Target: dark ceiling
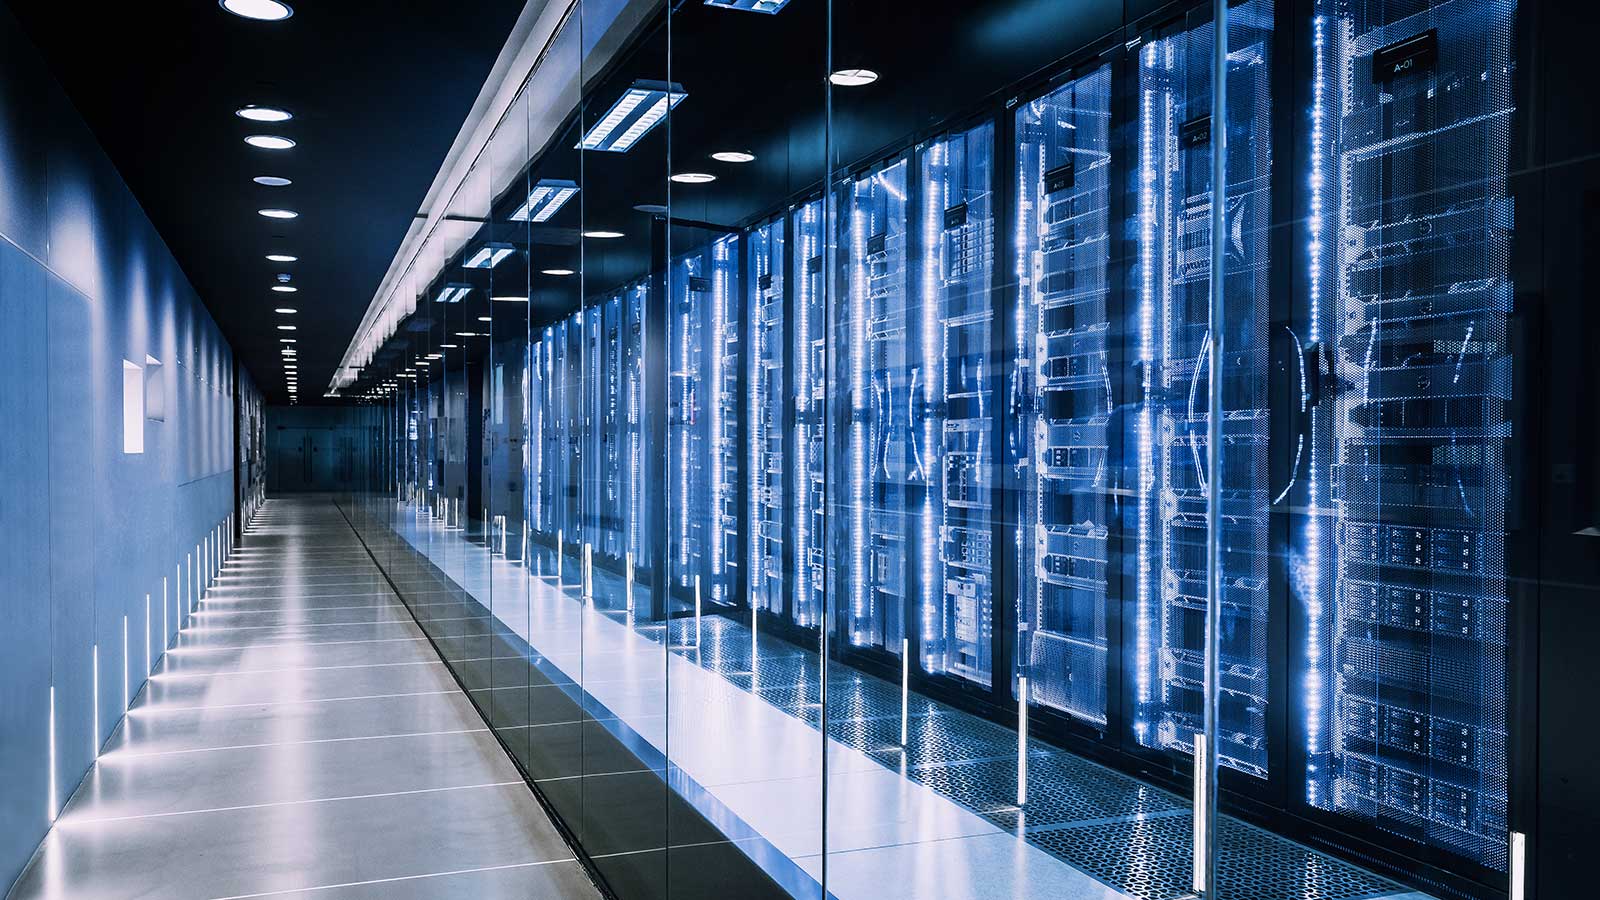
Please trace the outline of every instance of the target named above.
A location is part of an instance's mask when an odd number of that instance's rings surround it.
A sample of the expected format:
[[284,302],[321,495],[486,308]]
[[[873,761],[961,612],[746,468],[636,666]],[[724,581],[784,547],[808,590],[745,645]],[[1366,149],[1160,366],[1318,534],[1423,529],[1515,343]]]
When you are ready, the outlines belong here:
[[[85,4],[48,0],[6,0],[127,182],[270,402],[287,402],[279,338],[298,340],[301,402],[317,403],[523,6],[521,0],[472,0],[467,4],[428,0],[291,0],[296,14],[281,23],[236,18],[212,0]],[[239,119],[233,111],[248,104],[282,106],[296,115],[292,122],[268,126]],[[251,133],[281,133],[299,144],[287,152],[255,149],[242,142]],[[256,214],[264,206],[298,210],[299,219],[275,222]],[[270,292],[278,272],[291,272],[297,294]],[[258,174],[292,178],[289,187],[263,187],[252,182]],[[274,252],[299,256],[295,264],[273,264],[263,257]],[[299,309],[293,317],[273,314],[280,305]],[[284,321],[298,326],[293,334],[275,330]]]

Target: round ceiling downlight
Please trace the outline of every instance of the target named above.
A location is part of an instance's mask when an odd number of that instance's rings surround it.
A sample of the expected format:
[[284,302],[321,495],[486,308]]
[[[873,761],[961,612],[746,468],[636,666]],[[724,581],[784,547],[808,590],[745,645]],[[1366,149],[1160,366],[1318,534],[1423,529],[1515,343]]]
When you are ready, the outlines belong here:
[[832,84],[839,86],[862,86],[870,84],[878,80],[879,76],[877,72],[863,68],[846,68],[834,72],[828,77]]
[[298,257],[286,254],[268,254],[265,258],[270,261],[282,263],[298,262]]
[[688,172],[674,174],[669,178],[674,182],[684,184],[705,184],[717,180],[717,176],[709,173]]
[[251,146],[261,149],[274,150],[287,150],[296,146],[296,142],[289,138],[276,135],[254,134],[244,137],[245,142]]
[[220,0],[220,6],[227,11],[244,18],[262,21],[283,21],[293,16],[293,8],[279,0]]
[[293,183],[291,179],[277,176],[257,176],[252,179],[257,184],[276,187],[281,186],[288,186]]
[[541,274],[560,277],[569,276],[575,274],[574,270],[562,268],[542,269]]
[[720,162],[738,164],[753,162],[756,158],[753,153],[746,151],[727,150],[715,152],[711,154],[711,158]]
[[271,287],[271,291],[282,293],[292,293],[297,292],[297,288],[292,286],[284,285],[275,285]]
[[292,113],[281,108],[262,106],[251,104],[236,110],[236,115],[241,118],[257,122],[282,122],[290,120],[294,117]]
[[615,239],[624,237],[624,233],[606,230],[591,230],[582,232],[583,238],[598,239]]
[[265,208],[258,210],[258,214],[264,217],[275,219],[293,219],[298,217],[298,212],[292,210],[277,208]]

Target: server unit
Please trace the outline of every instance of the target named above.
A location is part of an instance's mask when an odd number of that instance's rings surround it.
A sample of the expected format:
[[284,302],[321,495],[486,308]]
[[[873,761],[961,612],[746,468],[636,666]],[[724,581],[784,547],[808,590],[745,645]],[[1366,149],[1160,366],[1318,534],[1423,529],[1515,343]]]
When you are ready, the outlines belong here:
[[926,142],[917,149],[916,242],[916,303],[908,316],[906,343],[917,350],[910,360],[910,448],[907,526],[916,532],[918,649],[924,672],[946,674],[986,687],[991,684],[994,636],[994,561],[992,552],[994,496],[996,385],[1000,371],[993,354],[994,306],[992,296],[995,236],[994,173],[994,126],[988,122]]
[[1108,355],[1111,329],[1109,304],[1112,72],[1107,63],[1016,109],[1017,232],[1016,260],[1018,341],[1009,450],[1015,462],[1021,503],[1019,511],[1016,696],[1026,687],[1027,701],[1099,726],[1107,725],[1108,605],[1116,596],[1108,579],[1108,545],[1113,513],[1107,499],[1114,482],[1108,435],[1115,399]]
[[784,610],[784,533],[790,504],[786,503],[784,446],[789,404],[785,372],[785,256],[784,221],[781,217],[754,227],[745,238],[747,251],[749,368],[747,413],[749,427],[747,467],[749,508],[748,513],[749,605],[756,610],[779,614]]
[[631,284],[621,292],[618,314],[622,411],[620,417],[621,483],[624,539],[621,544],[627,562],[630,558],[635,566],[646,565],[651,530],[647,513],[651,488],[646,478],[648,467],[646,456],[646,375],[645,366],[647,355],[645,316],[649,293],[649,281],[641,280]]
[[826,289],[824,259],[824,203],[820,197],[800,205],[791,212],[791,248],[794,279],[792,356],[794,368],[792,383],[794,410],[793,438],[791,444],[794,449],[794,582],[789,618],[796,626],[819,627],[828,593],[826,565],[828,532],[826,480],[828,458]]
[[1307,803],[1367,821],[1412,843],[1443,848],[1502,872],[1507,864],[1507,587],[1505,550],[1512,362],[1507,335],[1513,295],[1509,274],[1512,210],[1507,181],[1511,143],[1513,2],[1368,5],[1325,0],[1314,19],[1307,330],[1308,432],[1302,437],[1310,457],[1297,536],[1297,585],[1310,622],[1302,647],[1306,658]]

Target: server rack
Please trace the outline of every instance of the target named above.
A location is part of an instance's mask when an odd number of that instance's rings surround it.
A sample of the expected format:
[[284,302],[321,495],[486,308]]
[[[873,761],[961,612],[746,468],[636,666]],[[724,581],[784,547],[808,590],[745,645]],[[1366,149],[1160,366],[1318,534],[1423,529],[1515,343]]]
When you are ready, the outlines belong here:
[[599,482],[594,492],[598,499],[594,515],[598,525],[598,533],[594,540],[594,553],[616,558],[623,557],[626,534],[624,493],[627,483],[624,476],[625,385],[623,376],[624,294],[618,291],[606,297],[602,304],[590,311],[600,339],[591,345],[596,356],[591,365],[598,374],[594,404],[598,412],[599,451],[598,456]]
[[1112,65],[1103,63],[1015,110],[1017,326],[1021,348],[1016,357],[1013,454],[1021,499],[1019,519],[1016,696],[1026,687],[1028,703],[1060,712],[1096,726],[1108,725],[1109,605],[1118,598],[1108,571],[1113,510],[1108,500],[1116,476],[1107,450],[1115,401],[1111,368],[1110,254]]
[[1368,5],[1320,0],[1313,23],[1306,333],[1307,474],[1297,544],[1308,624],[1304,638],[1307,803],[1372,825],[1419,848],[1441,848],[1499,873],[1507,867],[1507,729],[1509,596],[1506,573],[1508,458],[1511,449],[1510,254],[1513,214],[1508,182],[1511,145],[1514,2]]
[[786,503],[784,446],[789,393],[785,379],[785,254],[784,221],[781,217],[754,227],[747,236],[749,369],[747,414],[750,429],[747,460],[749,605],[755,610],[781,614],[784,607],[784,533],[790,504]]
[[620,345],[622,389],[624,408],[621,416],[624,502],[618,506],[625,509],[625,528],[624,553],[636,568],[646,567],[651,530],[647,512],[650,486],[646,479],[645,401],[646,379],[645,363],[647,355],[645,316],[649,290],[648,280],[640,280],[623,289],[618,319],[621,330]]
[[[1140,219],[1136,336],[1142,383],[1133,443],[1138,457],[1137,556],[1134,734],[1141,745],[1191,754],[1203,719],[1207,544],[1206,457],[1208,381],[1222,391],[1222,572],[1218,753],[1221,764],[1264,779],[1268,773],[1269,633],[1268,277],[1272,131],[1269,57],[1274,21],[1270,0],[1251,0],[1230,9],[1228,109],[1218,112],[1210,104],[1212,27],[1209,21],[1148,42],[1138,53],[1139,135],[1137,188]],[[1226,353],[1215,379],[1207,359],[1211,245],[1211,131],[1213,127],[1228,128],[1224,286]]]
[[828,445],[827,440],[826,326],[824,252],[824,201],[819,197],[802,204],[791,212],[792,262],[794,281],[792,354],[794,369],[792,384],[794,408],[793,442],[795,458],[794,473],[794,583],[789,618],[794,625],[810,629],[821,625],[827,594],[826,550],[828,534],[826,478]]
[[995,591],[993,576],[995,387],[1001,368],[992,353],[995,322],[993,296],[995,229],[994,180],[995,126],[988,121],[926,141],[916,151],[916,299],[906,326],[919,332],[913,342],[919,351],[910,361],[910,464],[906,526],[915,532],[915,556],[907,561],[919,567],[915,607],[919,658],[923,672],[948,675],[987,688],[992,684]]

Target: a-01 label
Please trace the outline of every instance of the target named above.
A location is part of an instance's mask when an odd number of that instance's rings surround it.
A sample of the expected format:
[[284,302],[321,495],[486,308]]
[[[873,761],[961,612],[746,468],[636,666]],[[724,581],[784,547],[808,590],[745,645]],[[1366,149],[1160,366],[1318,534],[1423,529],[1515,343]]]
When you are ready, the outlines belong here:
[[758,280],[758,289],[763,291],[772,289],[774,278],[771,272],[760,276]]
[[871,255],[884,253],[886,249],[887,232],[883,232],[870,236],[867,241],[866,246],[866,254]]
[[1180,129],[1180,143],[1183,148],[1193,148],[1211,143],[1211,115],[1203,115],[1183,123]]
[[1045,194],[1056,193],[1075,186],[1075,161],[1068,160],[1068,162],[1045,172],[1043,177]]
[[688,280],[688,288],[690,292],[699,293],[708,293],[711,289],[711,282],[710,278],[703,276],[690,276]]
[[1438,61],[1438,37],[1436,29],[1430,29],[1422,33],[1374,50],[1372,57],[1372,74],[1374,83],[1382,83],[1401,76],[1432,69]]
[[968,218],[968,206],[965,202],[946,209],[944,213],[944,230],[950,230],[964,226]]

